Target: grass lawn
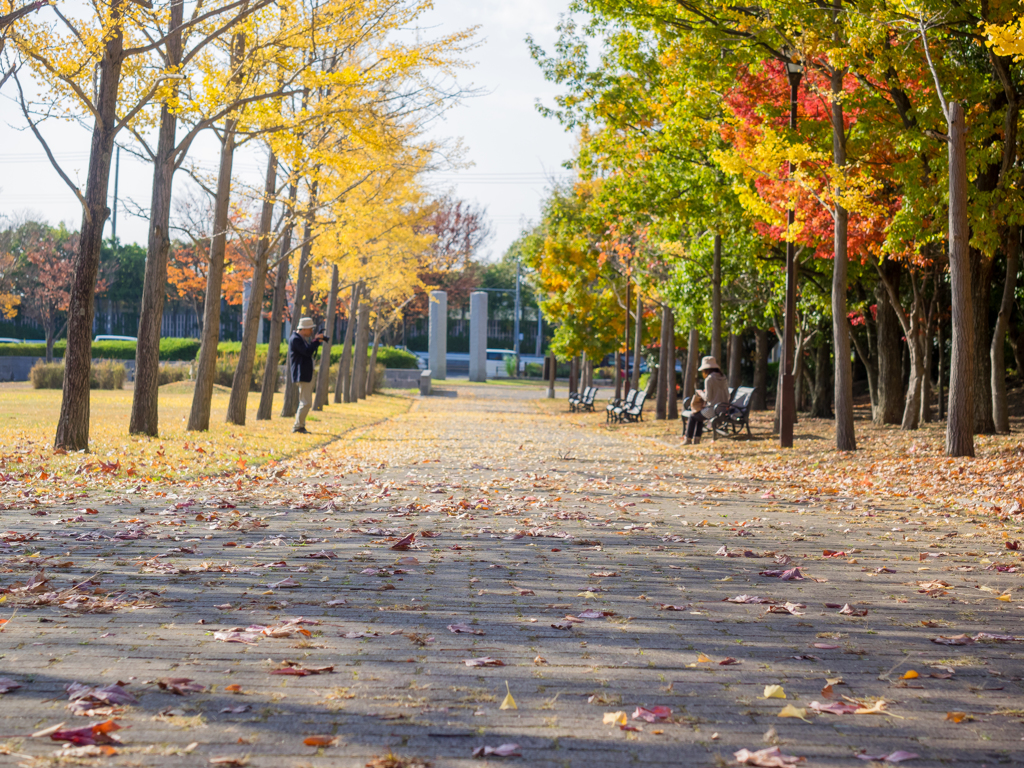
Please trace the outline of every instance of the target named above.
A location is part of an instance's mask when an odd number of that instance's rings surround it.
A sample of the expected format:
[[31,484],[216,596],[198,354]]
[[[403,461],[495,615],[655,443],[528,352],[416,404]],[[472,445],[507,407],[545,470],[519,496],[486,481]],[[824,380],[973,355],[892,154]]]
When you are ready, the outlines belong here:
[[124,483],[126,479],[158,482],[177,481],[221,474],[273,462],[326,444],[345,432],[407,411],[413,401],[402,391],[387,391],[352,405],[329,404],[322,412],[311,412],[307,420],[308,435],[292,433],[292,420],[278,417],[283,394],[275,396],[274,418],[268,422],[255,420],[260,394],[250,393],[245,427],[224,423],[230,390],[216,386],[212,400],[211,425],[209,432],[187,432],[185,428],[192,400],[192,383],[182,382],[161,387],[159,396],[160,438],[128,435],[132,398],[132,391],[93,390],[91,396],[90,452],[59,454],[52,447],[62,399],[60,390],[34,390],[29,383],[0,383],[0,483],[6,476],[23,480],[33,476],[41,483],[61,477],[79,485]]

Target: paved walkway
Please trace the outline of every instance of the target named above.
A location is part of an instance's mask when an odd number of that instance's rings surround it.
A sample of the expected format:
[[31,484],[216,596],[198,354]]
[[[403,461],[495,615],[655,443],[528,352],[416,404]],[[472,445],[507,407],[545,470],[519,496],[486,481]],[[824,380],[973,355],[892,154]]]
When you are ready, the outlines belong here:
[[[534,390],[458,385],[416,402],[410,413],[289,463],[221,486],[87,500],[95,515],[76,509],[3,513],[0,587],[29,584],[6,595],[0,644],[0,674],[22,686],[0,697],[0,764],[43,765],[59,744],[46,738],[21,738],[64,721],[66,729],[118,718],[119,754],[92,758],[108,765],[189,766],[248,764],[254,766],[479,766],[473,750],[516,743],[521,757],[486,756],[486,762],[541,766],[725,766],[737,751],[777,747],[816,766],[865,765],[856,755],[918,755],[909,766],[1022,764],[1022,642],[991,639],[1022,634],[1019,559],[972,522],[862,507],[841,499],[777,498],[762,488],[691,476],[682,452],[593,426],[603,418],[538,413]],[[67,684],[105,686],[120,681],[139,703],[82,717],[67,710]],[[30,583],[42,563],[48,583]],[[778,717],[787,705],[806,719]],[[518,708],[499,708],[509,692]],[[787,698],[764,697],[779,685]],[[393,549],[414,532],[409,549]]]

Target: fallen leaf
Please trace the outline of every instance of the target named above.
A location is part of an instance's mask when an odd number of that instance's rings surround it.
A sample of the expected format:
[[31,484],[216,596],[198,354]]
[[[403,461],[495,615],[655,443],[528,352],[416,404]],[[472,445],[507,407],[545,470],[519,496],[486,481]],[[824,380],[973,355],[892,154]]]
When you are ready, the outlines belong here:
[[448,625],[447,627],[451,632],[456,634],[463,633],[477,635],[485,635],[484,631],[472,627],[463,623],[461,623]]
[[763,698],[767,699],[774,698],[787,699],[786,695],[784,691],[783,686],[775,684],[776,685],[769,685],[765,686],[764,691]]
[[666,720],[671,716],[671,708],[664,706],[657,706],[649,708],[640,707],[638,706],[633,714],[633,719],[638,719],[643,720],[649,723],[653,723]]
[[910,679],[916,679],[919,677],[919,673],[914,670],[907,670],[904,674],[901,679],[907,680]]
[[611,724],[621,726],[626,725],[628,721],[626,713],[622,711],[616,712],[606,712],[603,716],[603,724]]
[[968,718],[968,714],[964,712],[954,711],[952,712],[947,712],[945,720],[958,724]]
[[161,678],[155,681],[160,688],[174,694],[184,696],[190,693],[197,693],[205,691],[206,687],[200,684],[196,683],[191,679],[187,678]]
[[389,548],[393,550],[404,551],[410,549],[415,540],[415,533],[410,533]]
[[505,665],[503,661],[489,657],[482,657],[478,658],[464,660],[464,664],[469,667],[501,666]]
[[334,746],[337,742],[337,738],[329,736],[322,735],[320,736],[311,736],[304,739],[303,743],[308,746],[319,747],[325,747]]
[[481,746],[475,749],[472,753],[473,757],[492,756],[506,757],[511,756],[520,756],[518,744],[510,743],[500,745],[496,747],[485,746]]
[[804,708],[799,708],[791,704],[787,704],[778,714],[778,717],[789,718],[798,718],[806,722],[810,722],[806,717],[808,711]]
[[734,759],[741,765],[756,766],[760,768],[788,768],[806,760],[806,758],[787,755],[783,754],[779,747],[775,746],[751,752],[747,749],[742,749],[734,753]]
[[501,710],[505,710],[510,709],[517,710],[518,708],[509,688],[508,682],[506,680],[506,686],[507,694],[498,708]]
[[859,708],[858,706],[847,702],[831,702],[823,704],[813,700],[808,706],[809,709],[821,713],[827,713],[837,715],[854,714]]
[[862,760],[869,761],[883,761],[892,763],[896,763],[919,758],[918,754],[900,750],[887,754],[877,755],[857,754],[856,757]]

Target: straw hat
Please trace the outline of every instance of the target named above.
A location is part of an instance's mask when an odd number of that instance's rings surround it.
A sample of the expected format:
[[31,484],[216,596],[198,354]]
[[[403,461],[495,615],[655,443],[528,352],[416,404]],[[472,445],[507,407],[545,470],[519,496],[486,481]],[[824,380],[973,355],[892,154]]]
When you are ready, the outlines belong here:
[[702,360],[701,364],[698,370],[703,371],[716,368],[720,369],[720,365],[714,356],[705,356]]
[[313,319],[309,317],[302,317],[297,326],[297,330],[311,329],[315,327]]

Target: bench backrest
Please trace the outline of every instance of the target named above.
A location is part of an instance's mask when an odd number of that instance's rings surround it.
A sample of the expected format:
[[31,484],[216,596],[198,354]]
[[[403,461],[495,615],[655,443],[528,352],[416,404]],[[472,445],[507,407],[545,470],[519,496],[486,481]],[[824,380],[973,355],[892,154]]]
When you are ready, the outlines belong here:
[[597,393],[598,389],[595,387],[588,387],[584,395],[583,400],[588,405],[593,403]]
[[737,387],[730,404],[744,412],[749,409],[753,393],[755,392],[755,388],[751,387]]
[[639,390],[638,397],[634,401],[633,405],[636,407],[642,407],[645,400],[647,396],[647,390]]

